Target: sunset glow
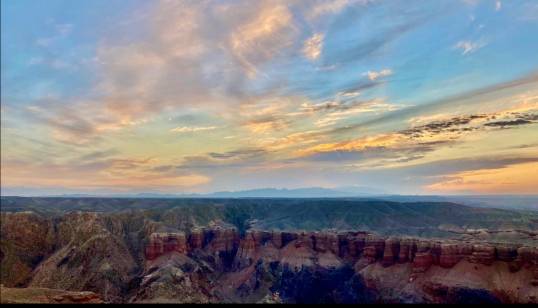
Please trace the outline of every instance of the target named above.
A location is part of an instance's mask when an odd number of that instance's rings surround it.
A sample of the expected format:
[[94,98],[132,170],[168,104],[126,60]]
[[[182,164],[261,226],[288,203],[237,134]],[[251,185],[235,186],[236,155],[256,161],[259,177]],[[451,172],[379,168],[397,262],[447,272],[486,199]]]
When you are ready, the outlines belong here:
[[378,0],[286,1],[179,1],[103,0],[81,1],[49,0],[47,7],[34,0],[2,0],[1,109],[1,195],[139,192],[189,193],[274,187],[279,188],[365,186],[402,194],[536,194],[538,166],[538,1],[384,1]]

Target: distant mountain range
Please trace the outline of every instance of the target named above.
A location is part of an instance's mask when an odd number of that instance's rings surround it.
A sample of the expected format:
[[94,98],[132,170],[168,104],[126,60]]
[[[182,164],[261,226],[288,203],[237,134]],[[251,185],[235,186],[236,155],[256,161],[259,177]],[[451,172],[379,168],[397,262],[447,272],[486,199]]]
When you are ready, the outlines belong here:
[[367,187],[355,187],[343,187],[330,189],[328,188],[315,187],[294,189],[285,189],[269,188],[238,191],[225,191],[202,195],[201,196],[206,197],[229,198],[337,198],[346,197],[369,196],[387,195],[387,192]]
[[103,197],[126,198],[334,198],[353,197],[376,196],[389,195],[388,192],[378,189],[368,187],[354,186],[348,186],[344,187],[332,188],[313,187],[293,189],[266,188],[235,191],[223,191],[210,193],[190,194],[170,194],[154,192],[142,193],[108,194],[71,194],[53,195],[56,197]]
[[[156,192],[138,193],[110,194],[105,193],[85,194],[66,194],[48,195],[48,197],[83,198],[97,197],[114,198],[143,198],[163,199],[186,198],[303,198],[351,198],[374,199],[399,202],[451,202],[476,207],[508,209],[529,210],[538,211],[538,195],[453,195],[449,196],[435,195],[402,195],[392,194],[383,190],[369,187],[357,186],[346,186],[334,188],[312,187],[293,189],[266,188],[235,191],[223,191],[210,193],[190,194],[169,194]],[[11,195],[3,193],[4,196]]]

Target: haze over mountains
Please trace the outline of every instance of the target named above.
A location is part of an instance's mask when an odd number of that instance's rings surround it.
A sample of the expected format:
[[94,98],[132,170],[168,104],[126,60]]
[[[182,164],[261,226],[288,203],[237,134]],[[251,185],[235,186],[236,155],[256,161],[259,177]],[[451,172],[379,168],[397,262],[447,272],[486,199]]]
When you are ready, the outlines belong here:
[[[475,207],[486,207],[506,209],[517,209],[538,211],[538,195],[404,195],[392,194],[382,189],[360,186],[347,186],[332,188],[312,187],[293,189],[266,188],[234,191],[224,191],[209,193],[189,194],[181,193],[175,194],[155,192],[141,193],[111,193],[73,194],[49,194],[45,195],[39,194],[32,195],[38,197],[42,196],[57,197],[92,197],[125,198],[357,198],[374,199],[401,202],[452,202]],[[4,196],[17,195],[17,191],[5,190]]]

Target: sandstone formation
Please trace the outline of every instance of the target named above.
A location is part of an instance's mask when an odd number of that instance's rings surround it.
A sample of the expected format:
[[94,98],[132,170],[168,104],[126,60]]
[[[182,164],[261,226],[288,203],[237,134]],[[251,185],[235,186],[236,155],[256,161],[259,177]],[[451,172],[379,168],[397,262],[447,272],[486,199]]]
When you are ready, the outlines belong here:
[[174,251],[181,253],[187,253],[187,236],[183,233],[153,233],[150,235],[149,244],[145,248],[145,255],[148,260],[152,260],[161,255],[167,253]]
[[515,262],[522,266],[535,268],[538,264],[538,248],[524,246],[520,247],[513,246],[486,244],[476,244],[451,240],[433,240],[389,237],[385,238],[375,235],[362,232],[288,232],[253,230],[248,230],[242,239],[235,228],[216,227],[212,228],[195,229],[189,236],[190,241],[186,241],[187,236],[182,233],[155,233],[150,235],[146,250],[146,260],[153,260],[172,251],[187,254],[197,249],[203,249],[212,253],[231,253],[238,247],[236,259],[251,259],[256,256],[256,252],[270,245],[273,249],[282,250],[291,244],[295,250],[307,249],[318,255],[331,254],[340,258],[349,258],[355,261],[365,259],[369,263],[380,262],[383,266],[388,267],[400,263],[411,263],[415,273],[421,273],[425,272],[434,265],[444,268],[452,268],[457,264],[464,260],[468,262],[489,266],[496,262]]
[[[384,237],[364,232],[324,232],[247,230],[242,237],[234,227],[208,227],[193,230],[188,236],[187,248],[177,247],[176,243],[182,243],[183,234],[152,234],[146,247],[146,258],[151,266],[160,269],[156,272],[149,271],[144,279],[149,282],[142,289],[135,301],[150,301],[163,292],[170,298],[178,297],[176,289],[162,290],[164,275],[158,271],[173,272],[176,277],[173,284],[191,299],[196,298],[202,303],[216,297],[234,302],[249,301],[255,298],[262,302],[276,293],[283,302],[312,302],[327,300],[317,296],[331,291],[332,300],[340,302],[379,302],[392,301],[405,302],[474,303],[523,302],[534,303],[538,300],[538,251],[536,247],[501,244],[489,244],[450,240],[439,240],[412,238]],[[225,270],[218,287],[210,288],[211,283],[203,279],[219,267],[218,259],[209,268],[196,261],[198,251],[213,255],[217,252],[233,252],[237,246],[232,266]],[[500,294],[498,289],[491,289],[491,281],[495,279],[512,280],[511,289]],[[469,276],[482,287],[473,289],[465,286],[465,278]],[[194,268],[194,274],[183,271],[185,264],[191,264],[186,268]],[[350,273],[346,267],[350,265],[355,265]],[[193,289],[200,290],[195,294],[191,293]],[[178,303],[185,298],[179,296]],[[450,278],[444,283],[445,276]]]

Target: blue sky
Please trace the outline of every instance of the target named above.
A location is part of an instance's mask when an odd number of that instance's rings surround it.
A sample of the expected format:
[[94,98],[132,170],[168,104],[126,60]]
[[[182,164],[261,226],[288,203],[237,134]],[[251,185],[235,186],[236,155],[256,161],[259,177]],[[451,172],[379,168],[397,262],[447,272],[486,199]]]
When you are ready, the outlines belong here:
[[375,0],[251,1],[113,1],[2,0],[2,55],[1,59],[2,113],[2,193],[114,192],[127,191],[200,192],[268,187],[343,186],[370,186],[396,193],[533,193],[531,182],[536,182],[538,137],[536,131],[538,79],[538,3],[532,0],[390,1]]

